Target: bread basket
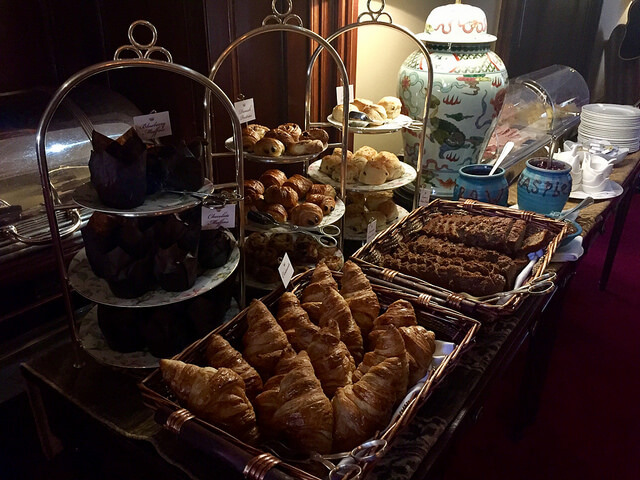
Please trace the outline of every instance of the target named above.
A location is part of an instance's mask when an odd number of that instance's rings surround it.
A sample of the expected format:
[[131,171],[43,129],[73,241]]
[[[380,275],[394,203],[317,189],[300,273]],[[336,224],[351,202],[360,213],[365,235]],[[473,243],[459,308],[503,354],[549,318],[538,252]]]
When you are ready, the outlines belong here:
[[[553,273],[545,273],[555,251],[567,233],[567,227],[564,223],[535,213],[488,204],[469,199],[462,201],[450,201],[438,199],[426,206],[416,209],[408,216],[377,235],[374,240],[359,249],[351,258],[374,283],[396,288],[429,299],[433,302],[487,322],[494,321],[500,316],[514,314],[527,296],[534,294],[545,294],[553,289]],[[534,231],[544,229],[550,231],[550,239],[541,250],[539,258],[531,260],[530,272],[525,278],[520,289],[498,293],[499,299],[493,298],[489,301],[459,292],[455,292],[421,279],[384,266],[381,255],[395,251],[399,245],[414,240],[431,216],[438,213],[447,214],[460,213],[468,215],[493,217],[497,216],[523,220]]]
[[[428,301],[425,297],[377,285],[372,285],[383,309],[396,300],[403,299],[411,302],[414,307],[419,324],[436,333],[436,339],[454,343],[453,349],[431,373],[426,380],[411,389],[385,429],[366,442],[349,452],[322,457],[290,458],[285,450],[277,451],[267,445],[250,446],[218,428],[192,415],[179,405],[175,397],[163,380],[158,368],[138,384],[145,403],[156,412],[156,420],[183,439],[202,449],[209,455],[227,463],[250,479],[267,478],[293,478],[307,480],[323,478],[354,478],[354,472],[365,477],[377,460],[382,457],[400,430],[413,418],[419,407],[425,403],[436,386],[451,370],[470,343],[480,325],[478,321]],[[204,353],[209,335],[220,334],[241,352],[241,339],[247,327],[246,316],[248,309],[244,309],[228,323],[222,325],[203,338],[195,342],[174,358],[190,363],[204,365]],[[312,276],[313,270],[295,276],[287,290],[299,295]],[[282,287],[262,298],[263,304],[272,309],[286,289]],[[334,271],[334,276],[338,282],[342,274]]]

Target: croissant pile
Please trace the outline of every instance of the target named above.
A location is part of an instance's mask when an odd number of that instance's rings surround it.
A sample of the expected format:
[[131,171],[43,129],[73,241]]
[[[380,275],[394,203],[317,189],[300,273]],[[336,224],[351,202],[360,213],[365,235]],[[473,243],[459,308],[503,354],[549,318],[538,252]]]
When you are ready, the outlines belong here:
[[190,365],[176,360],[161,360],[162,376],[183,406],[197,415],[249,443],[256,444],[265,439],[276,439],[301,452],[325,454],[350,450],[373,436],[388,425],[393,411],[413,385],[427,374],[435,348],[435,333],[418,325],[414,309],[409,302],[399,299],[382,312],[377,296],[360,268],[352,262],[345,262],[341,284],[337,283],[328,267],[321,261],[299,297],[291,292],[284,293],[272,312],[260,300],[253,300],[246,314],[247,327],[239,351],[217,334],[207,338],[206,354],[207,366]]
[[[385,151],[379,152],[372,147],[368,146],[364,146],[353,152],[347,150],[346,183],[351,184],[358,183],[366,185],[381,185],[388,181],[399,178],[403,175],[404,171],[402,163],[395,154]],[[334,181],[340,181],[341,176],[342,148],[335,148],[331,154],[323,157],[320,166],[320,171],[331,177]]]
[[296,156],[321,153],[328,144],[329,137],[326,131],[320,128],[312,128],[302,131],[300,126],[294,123],[285,123],[273,129],[257,124],[249,124],[242,130],[243,150],[256,155],[270,157],[278,157],[284,155]]
[[262,174],[259,179],[245,180],[244,184],[245,198],[245,205],[248,210],[256,210],[270,214],[278,223],[290,222],[296,225],[308,227],[317,226],[323,220],[324,216],[333,212],[336,206],[336,190],[331,185],[317,184],[303,175],[295,174],[288,178],[284,172],[278,169],[269,169]]

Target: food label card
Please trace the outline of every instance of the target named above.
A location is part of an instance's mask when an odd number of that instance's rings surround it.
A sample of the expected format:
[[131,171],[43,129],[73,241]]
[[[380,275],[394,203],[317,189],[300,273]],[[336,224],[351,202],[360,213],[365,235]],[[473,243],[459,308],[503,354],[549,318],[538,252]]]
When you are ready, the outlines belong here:
[[429,187],[423,186],[420,189],[419,207],[420,206],[428,206],[430,199],[431,190]]
[[143,140],[149,140],[171,135],[172,132],[169,113],[167,110],[162,112],[154,112],[148,115],[137,116],[133,118],[134,123],[134,127],[139,137]]
[[242,100],[234,103],[235,109],[241,123],[247,123],[252,121],[256,119],[254,103],[253,98]]
[[[344,87],[342,86],[338,86],[337,88],[336,86],[336,91],[337,105],[339,105],[343,104]],[[351,102],[354,98],[354,90],[353,85],[349,85],[348,88],[349,98]]]
[[283,257],[282,261],[278,269],[280,276],[284,286],[287,287],[294,273],[294,269],[292,264],[286,252]]
[[367,225],[366,242],[366,243],[370,243],[375,237],[377,232],[377,221],[378,220],[374,219]]
[[202,229],[209,230],[223,227],[230,228],[235,228],[235,219],[236,209],[234,204],[230,204],[222,207],[202,207]]

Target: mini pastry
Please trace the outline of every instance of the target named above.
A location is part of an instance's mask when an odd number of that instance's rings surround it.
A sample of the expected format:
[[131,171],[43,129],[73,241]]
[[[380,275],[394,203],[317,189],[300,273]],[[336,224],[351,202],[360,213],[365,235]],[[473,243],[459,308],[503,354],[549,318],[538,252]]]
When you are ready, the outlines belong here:
[[316,194],[325,195],[334,198],[336,197],[336,191],[334,187],[330,185],[324,184],[313,184],[307,193],[307,195]]
[[354,156],[359,157],[364,157],[368,161],[372,160],[378,152],[372,147],[368,146],[363,146],[358,149],[358,150],[354,152]]
[[319,140],[312,140],[301,140],[295,143],[287,145],[286,150],[287,153],[293,156],[314,154],[319,153],[323,151],[325,147],[323,143]]
[[319,206],[312,203],[305,202],[296,206],[291,210],[290,215],[291,222],[300,226],[310,227],[319,225],[324,216],[322,210]]
[[280,141],[276,139],[272,138],[262,138],[253,146],[253,151],[256,155],[272,157],[276,157],[280,156],[284,153],[285,149],[285,145]]
[[244,192],[245,196],[256,196],[263,195],[265,190],[264,185],[260,181],[252,179],[244,180]]
[[303,198],[307,193],[313,184],[313,181],[302,175],[298,174],[294,174],[294,175],[284,182],[283,186],[288,186],[294,189],[298,195],[299,198]]
[[284,223],[287,221],[288,217],[287,211],[284,206],[280,204],[275,203],[273,204],[269,204],[263,212],[270,214],[276,221],[280,223]]
[[374,104],[371,100],[363,98],[356,98],[350,103],[355,106],[356,106],[359,111],[364,111],[364,108]]
[[263,173],[260,177],[260,181],[263,185],[265,189],[272,185],[282,186],[287,179],[286,174],[280,170],[276,169],[269,169]]
[[255,145],[262,137],[257,131],[251,130],[245,127],[242,131],[242,135],[243,149],[251,154],[254,150]]
[[371,119],[371,125],[382,125],[387,119],[385,108],[379,105],[373,104],[363,108],[362,111],[364,113]]
[[257,133],[261,139],[264,135],[265,135],[268,130],[269,132],[269,128],[265,126],[257,124],[250,124],[245,127],[246,129]]
[[287,123],[280,125],[276,128],[283,130],[291,135],[295,141],[298,141],[300,136],[302,133],[302,131],[299,125],[295,123]]
[[310,128],[304,131],[300,137],[300,140],[320,140],[324,146],[329,142],[329,135],[324,129],[320,128]]
[[288,186],[279,187],[274,184],[266,189],[264,197],[266,202],[270,204],[280,204],[288,209],[298,205],[298,195],[294,189]]
[[[332,118],[337,122],[343,122],[344,116],[343,105],[341,104],[335,106],[332,111]],[[358,107],[350,103],[349,108],[349,112],[355,111],[355,112],[359,111]]]
[[402,105],[400,100],[396,97],[392,96],[386,96],[378,101],[378,105],[382,106],[385,109],[388,119],[393,119],[397,118],[400,114]]
[[336,203],[334,198],[328,196],[317,194],[307,194],[305,201],[318,205],[322,210],[324,215],[330,214],[335,208]]
[[265,133],[264,138],[273,138],[278,140],[284,144],[286,149],[292,144],[296,143],[296,141],[290,133],[284,130],[277,128],[279,129],[272,129]]

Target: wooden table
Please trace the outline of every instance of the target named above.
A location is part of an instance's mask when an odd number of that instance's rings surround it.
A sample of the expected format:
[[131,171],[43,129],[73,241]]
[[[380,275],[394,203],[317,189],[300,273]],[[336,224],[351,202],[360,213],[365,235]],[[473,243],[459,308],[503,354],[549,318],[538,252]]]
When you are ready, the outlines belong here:
[[[480,411],[487,395],[527,340],[529,345],[527,362],[520,391],[519,413],[514,431],[527,425],[535,415],[538,396],[545,377],[546,364],[553,346],[556,319],[564,304],[563,294],[575,270],[577,262],[551,265],[558,271],[558,287],[555,292],[543,297],[531,297],[524,302],[517,315],[483,326],[478,333],[473,346],[436,390],[408,427],[401,432],[390,450],[379,462],[369,478],[400,480],[405,479],[437,478],[440,466],[453,442]],[[30,399],[44,451],[51,457],[61,450],[63,440],[82,435],[74,441],[92,442],[105,437],[116,444],[125,443],[148,472],[161,472],[162,478],[212,478],[212,471],[219,478],[233,479],[242,477],[177,439],[154,422],[151,410],[145,407],[137,390],[137,382],[142,379],[143,373],[126,372],[103,366],[84,353],[85,367],[78,369],[73,367],[74,354],[69,342],[21,365],[27,383]],[[610,215],[615,215],[614,230],[602,276],[601,288],[606,287],[631,198],[635,190],[640,169],[640,153],[631,156],[613,171],[611,178],[624,186],[624,194],[613,200],[599,201],[581,211],[577,221],[584,227],[584,246],[586,251]],[[75,419],[70,430],[64,426],[70,422],[59,420],[60,406],[78,418],[86,428],[79,429]],[[515,189],[510,198],[515,203]],[[567,207],[578,203],[571,201]]]

